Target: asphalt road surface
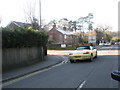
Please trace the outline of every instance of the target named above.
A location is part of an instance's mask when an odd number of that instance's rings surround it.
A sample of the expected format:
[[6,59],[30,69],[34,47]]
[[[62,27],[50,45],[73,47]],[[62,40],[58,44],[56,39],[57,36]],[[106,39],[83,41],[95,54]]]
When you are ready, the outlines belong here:
[[[32,76],[24,78],[25,79],[19,80],[13,83],[3,87],[4,88],[76,88],[76,90],[80,90],[82,88],[118,88],[118,82],[112,79],[111,78],[111,73],[113,70],[117,70],[118,66],[118,58],[117,51],[118,47],[116,46],[107,46],[109,47],[105,47],[99,50],[98,51],[98,58],[94,59],[94,61],[93,62],[83,61],[74,63],[70,63],[68,60],[67,62],[55,67],[48,70],[44,71]],[[69,56],[65,55],[66,58]]]

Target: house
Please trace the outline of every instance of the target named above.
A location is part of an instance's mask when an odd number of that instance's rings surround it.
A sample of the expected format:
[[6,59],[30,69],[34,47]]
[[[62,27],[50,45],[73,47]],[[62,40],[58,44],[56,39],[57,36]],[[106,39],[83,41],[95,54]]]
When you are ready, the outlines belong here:
[[14,21],[11,21],[6,27],[11,29],[15,29],[16,28],[21,27],[25,28],[31,26],[31,24],[27,23],[18,22]]
[[53,44],[72,44],[80,42],[79,41],[79,36],[74,35],[73,32],[67,30],[61,29],[63,30],[56,29],[56,25],[53,25],[53,28],[48,32],[49,38],[48,40],[53,42]]
[[88,32],[88,42],[94,44],[96,44],[97,34],[95,30],[92,30]]
[[96,37],[97,34],[95,30],[90,30],[88,33],[88,35],[95,35]]

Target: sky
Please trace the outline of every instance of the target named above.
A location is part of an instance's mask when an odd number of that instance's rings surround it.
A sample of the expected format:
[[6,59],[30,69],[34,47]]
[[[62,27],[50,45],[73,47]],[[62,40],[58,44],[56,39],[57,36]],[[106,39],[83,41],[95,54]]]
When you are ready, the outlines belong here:
[[[41,0],[41,16],[42,20],[47,23],[48,22],[55,19],[55,20],[59,20],[63,18],[67,18],[69,20],[76,20],[81,17],[84,17],[88,15],[88,13],[93,13],[93,17],[94,27],[95,27],[99,25],[107,25],[112,27],[112,31],[113,30],[117,31],[118,29],[118,3],[120,0]],[[34,7],[34,12],[36,17],[39,18],[39,0],[0,0],[0,17],[2,20],[0,26],[5,26],[12,21],[16,21],[25,22],[26,13],[28,10],[28,8],[31,4],[31,7]]]

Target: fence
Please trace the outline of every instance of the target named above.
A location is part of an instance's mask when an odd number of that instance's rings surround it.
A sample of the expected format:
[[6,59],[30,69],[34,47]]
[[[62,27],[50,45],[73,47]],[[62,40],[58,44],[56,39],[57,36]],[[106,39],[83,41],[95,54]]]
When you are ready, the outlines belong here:
[[3,49],[2,52],[2,66],[3,70],[4,70],[8,69],[13,68],[24,65],[24,66],[27,65],[40,61],[42,61],[44,58],[44,52],[43,47],[30,47],[28,48],[13,48]]

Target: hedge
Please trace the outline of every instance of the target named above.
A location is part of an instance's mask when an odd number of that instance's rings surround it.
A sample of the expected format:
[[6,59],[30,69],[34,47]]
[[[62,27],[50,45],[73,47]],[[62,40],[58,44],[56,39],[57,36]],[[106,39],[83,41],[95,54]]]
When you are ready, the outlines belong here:
[[46,47],[46,46],[48,39],[48,35],[43,31],[36,30],[30,29],[21,28],[17,28],[13,30],[6,28],[2,28],[2,48],[14,48],[29,47],[39,47],[41,46]]

